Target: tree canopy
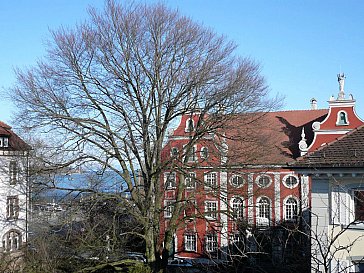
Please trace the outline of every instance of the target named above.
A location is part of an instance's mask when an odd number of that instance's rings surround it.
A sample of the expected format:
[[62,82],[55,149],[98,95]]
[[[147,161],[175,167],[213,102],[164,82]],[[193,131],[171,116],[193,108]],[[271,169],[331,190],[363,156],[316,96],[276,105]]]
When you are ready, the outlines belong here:
[[[158,262],[160,250],[159,239],[159,217],[163,208],[161,202],[163,191],[159,186],[161,174],[166,165],[161,161],[161,153],[168,130],[182,115],[198,109],[206,122],[197,125],[195,138],[191,138],[191,143],[223,126],[225,120],[236,113],[264,112],[270,110],[276,102],[268,96],[268,90],[264,79],[261,75],[259,65],[249,58],[241,58],[236,51],[236,44],[208,28],[201,25],[162,4],[121,4],[108,0],[103,11],[89,9],[89,20],[71,29],[64,28],[51,32],[52,38],[48,44],[48,54],[32,68],[16,70],[17,83],[9,92],[17,107],[17,122],[31,134],[43,139],[47,144],[47,158],[42,166],[48,168],[86,165],[91,169],[111,170],[118,174],[125,182],[131,195],[130,200],[123,203],[144,227],[141,236],[146,242],[148,262],[152,264]],[[215,118],[223,110],[225,119]]]

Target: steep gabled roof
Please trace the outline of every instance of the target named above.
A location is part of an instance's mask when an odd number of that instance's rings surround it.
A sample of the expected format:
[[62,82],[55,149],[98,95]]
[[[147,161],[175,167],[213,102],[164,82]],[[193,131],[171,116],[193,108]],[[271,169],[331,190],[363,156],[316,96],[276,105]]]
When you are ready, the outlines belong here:
[[356,129],[340,137],[336,140],[319,148],[316,150],[300,158],[295,162],[291,164],[293,167],[304,168],[314,168],[351,167],[364,167],[364,124]]
[[16,134],[12,131],[10,126],[5,123],[1,121],[0,122],[0,136],[5,136],[9,138],[9,142],[8,147],[0,147],[0,150],[17,151],[26,151],[31,149],[31,147],[26,143]]

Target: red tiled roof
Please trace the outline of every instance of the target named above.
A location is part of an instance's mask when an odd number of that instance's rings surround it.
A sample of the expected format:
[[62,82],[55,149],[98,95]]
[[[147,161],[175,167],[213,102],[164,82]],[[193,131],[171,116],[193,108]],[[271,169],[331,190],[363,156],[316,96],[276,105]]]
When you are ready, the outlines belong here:
[[9,147],[2,147],[0,148],[1,150],[20,151],[24,151],[29,150],[32,148],[27,144],[16,134],[12,131],[10,126],[5,123],[1,121],[0,122],[0,136],[5,136],[9,137]]
[[11,127],[5,123],[1,121],[0,122],[0,127],[2,128],[9,129],[10,131]]
[[364,124],[356,129],[338,138],[334,141],[321,147],[314,151],[300,158],[295,162],[291,164],[293,167],[304,168],[309,168],[336,167],[334,168],[343,167],[364,167]]
[[286,111],[271,112],[263,114],[253,122],[249,124],[245,121],[246,116],[240,116],[231,120],[225,129],[228,140],[230,164],[260,164],[264,165],[279,164],[284,164],[300,156],[298,144],[301,139],[302,128],[304,128],[308,145],[313,141],[312,123],[316,121],[322,121],[327,115],[328,109],[321,109],[319,110],[308,110]]

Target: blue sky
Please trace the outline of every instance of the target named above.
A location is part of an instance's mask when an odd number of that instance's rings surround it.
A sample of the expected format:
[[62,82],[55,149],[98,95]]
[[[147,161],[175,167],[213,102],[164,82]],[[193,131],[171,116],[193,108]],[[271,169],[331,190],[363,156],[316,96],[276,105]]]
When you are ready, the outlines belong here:
[[[318,101],[319,108],[326,108],[329,97],[338,93],[337,73],[345,71],[346,77],[345,90],[347,94],[352,93],[357,101],[357,113],[364,119],[364,1],[308,0],[253,0],[249,1],[243,0],[226,1],[218,0],[165,0],[164,3],[171,8],[178,8],[180,12],[224,35],[238,44],[237,51],[239,55],[251,57],[261,64],[262,71],[273,94],[279,93],[285,97],[283,109],[308,109],[310,98],[315,97]],[[49,29],[55,29],[61,26],[73,26],[78,22],[87,19],[87,6],[103,7],[104,2],[97,0],[18,0],[16,1],[1,1],[0,6],[0,90],[8,89],[15,81],[13,68],[18,67],[23,68],[33,66],[45,53],[45,45],[49,36]],[[11,113],[15,110],[11,103],[3,97],[0,101],[0,119],[16,127],[12,122]],[[157,2],[150,0],[144,2]]]

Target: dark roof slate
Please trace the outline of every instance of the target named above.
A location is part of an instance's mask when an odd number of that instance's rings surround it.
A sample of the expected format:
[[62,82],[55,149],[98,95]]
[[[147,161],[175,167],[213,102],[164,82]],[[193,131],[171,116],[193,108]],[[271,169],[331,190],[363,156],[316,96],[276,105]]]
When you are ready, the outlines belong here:
[[338,138],[334,141],[321,147],[314,151],[307,154],[296,161],[290,164],[292,167],[303,168],[329,168],[348,167],[346,168],[355,167],[364,167],[364,124],[356,129]]

